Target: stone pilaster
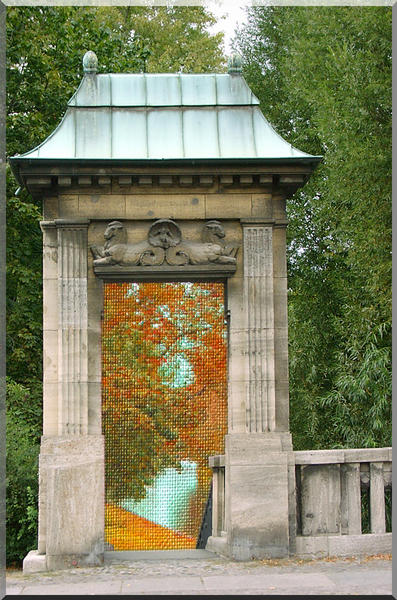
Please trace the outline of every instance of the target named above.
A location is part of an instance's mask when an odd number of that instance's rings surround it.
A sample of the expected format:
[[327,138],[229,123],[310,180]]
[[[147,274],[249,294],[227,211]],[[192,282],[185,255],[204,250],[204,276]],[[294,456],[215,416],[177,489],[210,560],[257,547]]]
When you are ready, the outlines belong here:
[[88,345],[87,341],[88,331],[87,298],[87,230],[89,221],[85,219],[73,220],[56,219],[55,224],[57,228],[58,244],[58,303],[59,309],[58,332],[58,435],[83,435],[88,433]]
[[243,226],[244,252],[244,302],[246,310],[248,349],[249,386],[247,390],[248,396],[246,400],[246,431],[258,433],[275,430],[275,418],[276,414],[275,401],[274,324],[273,254],[273,235],[272,224],[257,223],[247,219],[242,221]]
[[58,304],[57,300],[58,280],[58,251],[57,232],[54,221],[42,221],[40,224],[43,235],[43,431],[44,435],[58,435],[58,430]]
[[287,304],[287,275],[286,252],[286,233],[287,221],[284,219],[277,219],[273,228],[273,277],[274,299],[274,356],[275,378],[275,431],[289,431],[289,393],[288,370],[288,327]]

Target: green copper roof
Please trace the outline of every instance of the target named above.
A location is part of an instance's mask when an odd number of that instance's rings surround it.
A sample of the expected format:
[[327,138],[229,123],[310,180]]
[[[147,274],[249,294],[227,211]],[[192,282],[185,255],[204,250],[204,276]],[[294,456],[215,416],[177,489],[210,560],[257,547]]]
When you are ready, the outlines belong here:
[[18,163],[22,159],[49,159],[158,160],[211,159],[314,159],[318,158],[300,151],[279,136],[262,114],[258,101],[240,74],[98,74],[94,72],[86,72],[78,89],[68,103],[68,108],[60,124],[44,142],[29,152],[14,158]]

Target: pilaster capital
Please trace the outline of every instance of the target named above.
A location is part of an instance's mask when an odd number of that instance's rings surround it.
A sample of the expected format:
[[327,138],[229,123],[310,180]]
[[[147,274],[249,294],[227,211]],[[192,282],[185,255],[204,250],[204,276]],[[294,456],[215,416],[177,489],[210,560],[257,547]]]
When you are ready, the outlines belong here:
[[84,218],[64,218],[62,219],[55,219],[54,222],[56,229],[87,229],[91,220]]
[[289,223],[288,219],[278,219],[276,220],[275,221],[274,228],[285,228],[287,227]]
[[285,227],[289,224],[287,219],[280,219],[261,217],[247,217],[242,219],[241,217],[240,222],[243,227],[264,226],[270,226],[276,228],[280,228]]
[[276,222],[276,220],[271,218],[259,217],[245,217],[247,218],[242,218],[241,217],[240,222],[243,227],[256,226],[273,226]]
[[53,221],[40,221],[39,223],[41,231],[44,233],[50,230],[50,231],[55,229],[56,225],[55,226],[55,221],[51,220]]

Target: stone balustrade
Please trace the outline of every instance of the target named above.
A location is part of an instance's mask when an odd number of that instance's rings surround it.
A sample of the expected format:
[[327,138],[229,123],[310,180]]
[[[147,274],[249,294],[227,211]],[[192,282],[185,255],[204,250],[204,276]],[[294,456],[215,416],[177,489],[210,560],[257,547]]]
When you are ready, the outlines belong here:
[[[392,448],[371,448],[369,449],[350,449],[299,451],[294,451],[296,483],[295,487],[296,509],[296,540],[290,540],[291,555],[295,546],[297,556],[308,557],[342,556],[391,552],[391,532],[387,530],[385,493],[391,492],[392,484]],[[226,533],[224,500],[225,496],[225,456],[214,456],[209,458],[209,464],[213,471],[213,511],[212,518],[214,538],[226,537]]]

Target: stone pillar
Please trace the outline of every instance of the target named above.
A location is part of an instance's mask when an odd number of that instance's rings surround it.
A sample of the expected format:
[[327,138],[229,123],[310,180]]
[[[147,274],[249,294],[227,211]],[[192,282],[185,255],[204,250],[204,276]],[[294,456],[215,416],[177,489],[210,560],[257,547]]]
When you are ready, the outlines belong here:
[[89,434],[88,393],[88,369],[87,232],[89,223],[87,219],[58,219],[42,223],[44,251],[44,399],[44,434],[41,441],[39,464],[39,519],[38,550],[30,552],[24,561],[24,570],[28,572],[82,565],[97,565],[103,561],[104,502],[104,443],[102,434]]
[[372,462],[370,465],[370,519],[371,533],[384,533],[386,532],[384,487],[383,466],[383,462]]
[[341,465],[341,479],[340,483],[341,487],[341,534],[357,535],[361,535],[361,496],[360,473],[360,463],[346,463]]
[[[236,312],[240,327],[235,326],[233,309],[236,302],[236,295],[231,306],[230,353],[233,358],[235,342],[241,358],[241,371],[239,392],[245,407],[245,427],[229,429],[225,446],[225,516],[227,536],[221,551],[237,560],[256,558],[287,556],[295,550],[295,469],[291,437],[289,433],[288,410],[287,298],[285,244],[286,217],[278,199],[273,211],[277,218],[246,218],[240,220],[243,228],[243,241],[244,269],[240,293],[241,310]],[[229,376],[233,387],[233,371]]]

